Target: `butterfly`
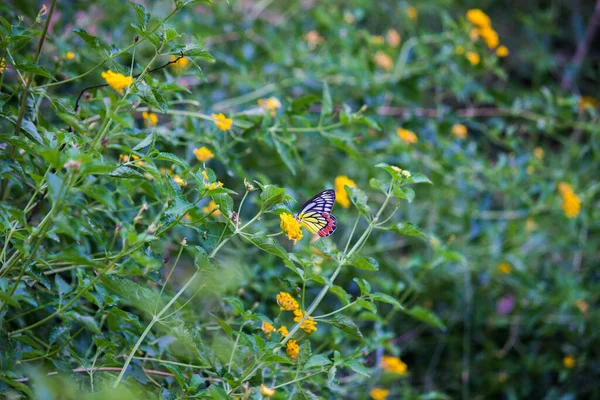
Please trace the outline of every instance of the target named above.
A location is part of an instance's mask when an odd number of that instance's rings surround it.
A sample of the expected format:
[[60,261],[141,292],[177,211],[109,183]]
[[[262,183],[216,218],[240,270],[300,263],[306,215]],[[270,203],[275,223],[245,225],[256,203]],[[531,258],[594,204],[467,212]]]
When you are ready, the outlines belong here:
[[331,213],[335,200],[335,191],[332,189],[328,189],[319,193],[309,200],[303,205],[298,213],[294,215],[298,222],[313,234],[317,234],[322,237],[330,236],[336,230],[337,224],[337,220]]

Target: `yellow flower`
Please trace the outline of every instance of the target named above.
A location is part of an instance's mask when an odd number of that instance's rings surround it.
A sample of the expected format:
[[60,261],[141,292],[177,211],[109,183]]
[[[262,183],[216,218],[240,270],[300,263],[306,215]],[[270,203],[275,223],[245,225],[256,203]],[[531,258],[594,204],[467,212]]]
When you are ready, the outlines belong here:
[[[136,160],[135,164],[139,166],[141,166],[145,164],[145,162],[140,160],[140,157],[136,155],[132,155],[133,160]],[[141,161],[136,161],[139,160]]]
[[402,375],[406,373],[407,369],[407,365],[401,360],[397,357],[387,356],[383,356],[381,362],[381,368],[386,372],[394,373]]
[[489,17],[482,10],[478,9],[470,9],[466,14],[467,19],[474,25],[480,27],[487,27],[491,25],[491,21]]
[[186,57],[180,58],[178,60],[178,56],[172,55],[170,59],[171,62],[177,60],[177,61],[171,64],[174,68],[179,69],[183,69],[188,66],[190,61]]
[[264,110],[269,112],[271,116],[275,116],[276,112],[276,110],[282,107],[282,106],[279,100],[275,97],[271,97],[269,98],[263,99],[259,99],[258,101],[258,105]]
[[540,147],[535,147],[533,152],[535,157],[540,160],[542,160],[544,157],[544,150]]
[[69,60],[72,60],[76,58],[75,53],[74,53],[70,51],[69,51],[65,54],[65,58]]
[[571,191],[568,191],[562,194],[563,200],[562,207],[565,214],[568,218],[574,218],[580,213],[581,203],[579,198],[576,194]]
[[[310,316],[301,324],[300,329],[302,329],[309,334],[315,331],[317,331],[317,326],[316,328],[317,322]],[[294,322],[300,322],[304,316],[303,310],[297,309],[293,311],[295,316],[294,318]]]
[[275,329],[273,325],[266,321],[262,321],[262,324],[261,329],[264,333],[269,334],[275,331]]
[[[280,306],[280,310],[283,311],[293,311],[298,309],[299,308],[299,304],[298,303],[289,293],[285,292],[280,292],[276,297],[277,304]],[[284,328],[286,327],[281,327]]]
[[589,306],[587,302],[586,303],[583,299],[579,299],[576,301],[576,305],[581,312],[583,313],[587,313]]
[[286,326],[281,326],[277,331],[277,332],[281,333],[282,336],[287,337],[289,333],[287,328]]
[[389,390],[377,387],[374,387],[369,393],[372,400],[385,400],[389,394]]
[[471,64],[475,66],[476,65],[478,65],[480,61],[480,57],[477,53],[472,51],[469,51],[466,53],[466,57]]
[[145,111],[142,114],[143,119],[146,126],[153,127],[157,125],[158,121],[158,116],[154,113],[149,113]]
[[479,29],[475,28],[473,28],[470,30],[470,34],[469,34],[471,41],[475,41],[480,37],[479,33]]
[[510,274],[512,271],[512,267],[509,263],[505,262],[501,262],[497,267],[497,272],[501,273],[502,274]]
[[532,217],[528,217],[526,221],[526,231],[529,232],[535,231],[537,229],[537,225],[535,221],[534,221]]
[[215,183],[208,183],[204,185],[205,188],[209,190],[215,190],[215,189],[223,187],[223,183],[219,181]]
[[279,215],[281,220],[280,226],[283,232],[287,235],[288,239],[293,241],[293,245],[297,243],[297,241],[301,240],[303,236],[300,224],[294,216],[287,213],[283,213]]
[[228,118],[222,113],[218,114],[213,114],[211,115],[214,120],[214,122],[219,130],[221,130],[226,131],[230,129],[232,125],[232,119]]
[[578,107],[581,112],[585,111],[588,107],[594,109],[598,107],[598,100],[593,97],[589,96],[583,96],[579,99],[578,103]]
[[[203,146],[204,147],[194,149],[193,152],[199,162],[206,162],[213,158],[214,158],[214,154],[212,151],[207,148]],[[205,176],[205,179],[208,179],[208,176]],[[205,171],[203,171],[203,176],[205,173]]]
[[119,161],[117,162],[121,163],[125,163],[129,162],[129,156],[127,155],[120,154],[119,157]]
[[340,204],[342,207],[347,208],[350,206],[350,200],[344,186],[356,187],[355,182],[346,176],[336,176],[334,183],[336,196],[336,202]]
[[401,140],[407,144],[414,144],[418,142],[418,139],[415,133],[409,130],[402,128],[397,128],[396,132],[398,136]]
[[467,128],[465,125],[461,124],[454,124],[451,130],[453,135],[460,139],[465,139],[467,136]]
[[409,19],[413,20],[413,21],[417,19],[418,15],[418,11],[415,7],[411,6],[409,7],[408,7],[406,12]]
[[310,50],[311,50],[315,49],[317,45],[323,43],[324,39],[317,31],[314,30],[309,32],[304,35],[304,38],[306,41]]
[[267,385],[261,384],[260,389],[262,395],[266,397],[270,397],[274,395],[275,394],[275,390],[272,388],[265,386]]
[[479,32],[479,34],[490,49],[493,49],[497,47],[499,43],[499,38],[497,33],[493,28],[489,27],[483,27]]
[[500,45],[496,50],[496,55],[499,57],[505,57],[509,55],[509,49],[504,45]]
[[393,61],[391,57],[382,51],[377,51],[373,57],[375,64],[386,71],[391,71],[393,67]]
[[296,340],[290,339],[286,344],[286,353],[291,359],[295,360],[297,357],[299,353],[300,348]]
[[218,208],[218,206],[212,199],[204,208],[203,206],[202,212],[205,214],[207,214],[214,210],[216,210],[210,215],[214,216],[218,216],[222,214],[221,213]]
[[4,58],[0,58],[0,74],[4,72],[6,69],[5,59]]
[[371,43],[375,45],[379,45],[383,44],[385,40],[383,36],[379,35],[373,35],[375,36],[371,36]]
[[576,359],[571,355],[565,355],[563,359],[563,366],[568,369],[571,369],[575,367],[576,363]]
[[126,76],[119,73],[116,73],[111,70],[100,73],[101,76],[111,88],[120,94],[122,94],[124,89],[132,85],[133,81],[133,76]]
[[389,29],[386,34],[386,39],[391,48],[396,48],[400,45],[401,41],[401,37],[399,33],[394,29]]
[[568,192],[573,192],[572,186],[569,184],[565,182],[560,182],[558,185],[558,189],[559,193],[564,194]]
[[174,174],[173,179],[178,185],[183,187],[184,186],[187,184],[182,178],[177,175],[175,175]]
[[160,168],[159,170],[161,175],[165,175],[171,176],[173,172],[171,169],[165,168]]
[[465,48],[462,46],[460,45],[455,48],[455,53],[458,55],[463,55],[465,52]]

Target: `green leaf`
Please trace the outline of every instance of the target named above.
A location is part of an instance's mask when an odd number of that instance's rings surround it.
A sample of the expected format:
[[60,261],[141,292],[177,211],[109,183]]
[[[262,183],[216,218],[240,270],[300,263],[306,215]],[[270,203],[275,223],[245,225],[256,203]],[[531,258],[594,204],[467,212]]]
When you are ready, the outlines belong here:
[[60,194],[63,183],[63,180],[58,176],[53,173],[49,172],[47,176],[47,180],[50,197],[52,204],[55,204]]
[[360,289],[361,293],[361,295],[366,295],[370,294],[371,288],[371,286],[369,282],[363,279],[359,278],[354,278],[353,281],[356,282]]
[[262,191],[260,197],[262,201],[262,210],[268,210],[275,205],[282,203],[290,197],[285,194],[285,189],[277,187],[273,185],[267,185],[263,186],[258,182],[254,181],[261,187]]
[[15,65],[14,68],[23,72],[34,73],[32,74],[43,76],[56,81],[56,79],[50,71],[44,67],[36,64],[29,61],[25,61],[25,62]]
[[353,359],[351,359],[343,362],[342,366],[343,365],[349,368],[355,372],[361,375],[368,377],[370,377],[369,371],[362,363],[357,360]]
[[77,35],[89,46],[97,50],[104,46],[102,46],[98,38],[94,36],[89,34],[84,30],[79,28],[76,28],[71,31],[73,32]]
[[349,186],[345,186],[345,189],[349,197],[353,204],[354,204],[361,214],[366,215],[364,216],[370,215],[370,208],[367,203],[368,199],[367,195],[360,189]]
[[[21,123],[21,131],[32,141],[38,144],[43,145],[44,143],[42,138],[39,133],[35,124],[27,119],[23,119]],[[2,116],[16,126],[17,119],[14,115],[6,116]]]
[[175,155],[171,153],[164,152],[160,152],[155,156],[155,160],[163,161],[167,161],[178,165],[183,167],[187,167],[187,166],[180,158]]
[[154,132],[153,132],[147,136],[141,141],[133,148],[133,151],[137,151],[151,145],[154,141],[156,136]]
[[399,223],[389,227],[384,228],[384,229],[400,234],[410,236],[419,237],[424,239],[428,239],[428,236],[421,231],[415,224],[408,222],[406,223]]
[[212,195],[212,197],[215,202],[219,207],[222,213],[226,216],[230,216],[233,210],[233,199],[228,194],[224,193],[219,193],[221,194],[216,194]]
[[220,326],[230,339],[233,339],[233,330],[229,325],[229,324],[220,318],[211,313],[209,313],[212,318],[215,319]]
[[132,2],[130,2],[130,3],[134,9],[137,15],[139,24],[143,27],[145,28],[150,19],[150,15],[142,5]]
[[153,314],[156,309],[161,309],[163,302],[158,293],[148,287],[148,286],[139,284],[122,276],[114,274],[110,274],[102,276],[101,281],[104,288],[110,292],[117,294],[123,301],[123,302],[149,314]]
[[184,46],[174,46],[171,51],[166,54],[173,55],[181,55],[191,57],[195,57],[207,60],[207,61],[214,62],[215,60],[213,56],[203,47],[193,44],[189,44]]
[[342,305],[346,305],[349,304],[351,296],[340,286],[336,285],[332,285],[334,286],[331,286],[330,291],[332,294],[336,295],[342,304]]
[[134,169],[130,167],[122,165],[118,166],[118,167],[108,174],[110,176],[118,178],[131,179],[147,179],[142,174],[138,172]]
[[64,279],[57,274],[55,276],[55,282],[58,288],[59,294],[64,295],[69,293],[74,289],[68,283],[64,281]]
[[328,358],[323,355],[319,354],[310,357],[306,363],[304,365],[304,369],[307,369],[319,367],[323,367],[331,365],[333,363]]
[[281,159],[293,175],[296,175],[296,171],[291,158],[288,150],[287,147],[278,140],[275,138],[273,138],[274,143],[276,151]]
[[339,329],[358,339],[363,340],[363,336],[356,324],[349,318],[345,316],[337,314],[332,320],[325,321]]
[[445,331],[446,327],[436,315],[430,311],[420,306],[416,306],[405,312],[408,315],[416,319],[424,322],[442,330]]
[[278,243],[272,238],[266,236],[265,232],[260,232],[255,234],[244,236],[252,243],[259,248],[269,253],[277,256],[283,259],[286,266],[297,274],[301,277],[303,276],[302,272],[298,269],[290,258],[286,250]]
[[100,329],[97,322],[95,318],[91,316],[85,316],[73,311],[70,311],[65,313],[66,318],[75,322],[83,327],[88,330],[95,333],[101,333]]
[[415,196],[415,193],[413,189],[409,188],[402,188],[398,186],[395,186],[392,191],[392,196],[400,198],[405,199],[410,203],[414,200]]
[[167,363],[161,363],[160,365],[165,368],[169,370],[174,376],[178,383],[181,388],[185,388],[186,386],[186,381],[185,377],[179,367],[173,364]]
[[419,173],[414,173],[413,175],[412,173],[410,178],[406,179],[405,183],[407,184],[411,184],[424,183],[433,184],[429,178],[423,174]]
[[322,101],[321,112],[321,117],[327,116],[333,113],[333,107],[332,100],[329,88],[327,82],[324,82],[323,85]]
[[147,85],[141,85],[138,90],[137,95],[145,102],[150,106],[159,109],[164,113],[168,108],[168,106],[161,94],[155,89]]
[[268,354],[263,358],[263,362],[274,363],[279,363],[292,364],[293,362],[292,360],[286,357],[280,355],[274,354]]
[[389,189],[389,185],[376,178],[371,178],[369,182],[371,187],[381,192],[382,193],[387,195]]
[[375,292],[370,295],[372,300],[377,301],[384,302],[395,306],[399,308],[400,309],[404,309],[404,308],[400,303],[400,302],[393,297],[384,293],[379,292]]
[[361,256],[355,253],[348,261],[349,264],[355,267],[360,269],[374,271],[378,271],[379,267],[378,263],[375,259],[370,257],[366,258]]

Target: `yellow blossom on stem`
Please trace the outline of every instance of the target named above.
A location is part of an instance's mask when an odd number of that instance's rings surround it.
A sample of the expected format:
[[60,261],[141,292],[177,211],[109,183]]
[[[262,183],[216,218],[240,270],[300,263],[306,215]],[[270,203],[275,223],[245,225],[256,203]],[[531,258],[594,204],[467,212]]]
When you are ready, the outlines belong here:
[[176,69],[183,69],[189,65],[190,61],[185,57],[179,58],[179,56],[172,55],[170,59],[170,61],[175,63],[170,64]]
[[286,344],[286,353],[291,359],[296,360],[297,357],[299,353],[300,348],[296,340],[292,339],[290,339]]
[[569,355],[564,356],[563,361],[563,366],[568,369],[570,369],[574,368],[576,364],[576,360],[575,357],[569,354]]
[[467,136],[467,128],[465,125],[461,124],[454,124],[452,127],[451,131],[454,136],[460,139],[465,139]]
[[276,110],[282,107],[281,102],[275,97],[268,97],[270,98],[260,99],[258,101],[258,105],[264,110],[269,112],[271,116],[275,116],[276,112]]
[[381,368],[386,372],[394,373],[398,374],[403,375],[407,372],[407,365],[401,360],[397,357],[387,356],[383,356],[381,362]]
[[173,179],[178,185],[182,187],[186,185],[187,184],[182,178],[177,175],[175,175],[174,174]]
[[215,124],[219,130],[226,131],[230,129],[232,125],[232,119],[226,117],[223,113],[218,113],[220,114],[213,114],[211,115],[213,119]]
[[498,264],[497,268],[497,272],[501,273],[502,274],[510,274],[512,271],[512,267],[509,263],[505,262],[502,262]]
[[576,302],[576,305],[581,312],[583,313],[587,313],[589,306],[587,302],[582,299],[578,299]]
[[389,390],[377,387],[374,387],[369,393],[372,400],[385,400],[389,394]]
[[276,331],[279,332],[283,337],[287,337],[289,333],[289,332],[286,326],[282,326]]
[[[207,148],[203,146],[204,147],[194,149],[193,152],[199,162],[206,162],[213,158],[214,158],[214,153],[210,150]],[[205,178],[208,179],[208,177]],[[204,175],[204,170],[203,173]]]
[[223,183],[219,181],[215,183],[207,183],[204,185],[205,189],[210,190],[214,190],[218,188],[222,188],[223,187]]
[[533,152],[535,157],[540,160],[542,160],[544,157],[544,150],[540,147],[535,147]]
[[299,308],[299,304],[298,303],[289,293],[285,292],[280,292],[276,297],[277,304],[280,306],[280,310],[283,311],[293,311],[298,309]]
[[488,15],[479,9],[470,9],[466,14],[466,18],[474,25],[480,27],[486,27],[491,25],[491,21]]
[[153,127],[157,125],[158,121],[158,117],[155,113],[149,112],[144,111],[142,114],[143,119],[146,126]]
[[4,58],[0,58],[0,74],[4,72],[6,69],[5,59]]
[[[137,160],[135,162],[136,165],[141,166],[145,164],[145,162],[141,160],[140,159],[140,157],[136,155],[132,155],[133,160]],[[137,161],[138,159],[139,161]]]
[[[317,326],[316,328],[317,323],[313,318],[309,316],[306,320],[301,323],[300,329],[301,329],[310,334],[311,333],[315,331],[317,331]],[[303,310],[297,309],[295,310],[294,311],[294,322],[299,323],[302,319],[304,316]]]
[[401,41],[401,37],[399,33],[394,29],[389,29],[386,34],[386,39],[391,48],[396,48],[400,45]]
[[499,43],[499,38],[497,33],[494,29],[489,26],[480,29],[479,34],[488,47],[488,48],[493,49],[497,47]]
[[373,59],[376,65],[384,70],[390,72],[393,68],[393,61],[391,57],[384,52],[382,51],[378,51],[374,54]]
[[129,162],[129,156],[127,155],[120,154],[119,157],[119,161],[117,162],[121,163],[125,163]]
[[120,94],[122,94],[124,89],[128,87],[133,84],[133,76],[126,76],[122,74],[113,72],[112,70],[101,72],[101,76],[111,88]]
[[69,51],[65,54],[65,58],[69,60],[72,60],[76,58],[75,53],[74,53],[70,51]]
[[407,144],[414,144],[418,142],[418,139],[415,133],[409,130],[402,128],[397,128],[396,132],[398,136],[401,140]]
[[266,397],[272,397],[274,394],[275,396],[275,389],[265,386],[267,385],[261,384],[260,389],[262,395]]
[[466,54],[466,57],[469,62],[473,65],[478,65],[480,61],[480,57],[477,53],[472,51],[468,51]]
[[563,194],[567,192],[573,192],[572,186],[569,184],[565,182],[560,182],[558,185],[558,189],[559,193]]
[[565,214],[568,218],[573,218],[577,216],[580,212],[581,202],[578,196],[572,191],[569,191],[562,194],[563,200],[562,207]]
[[287,236],[289,240],[293,241],[293,245],[297,243],[297,241],[301,240],[303,236],[300,224],[294,216],[287,213],[283,213],[279,215],[281,220],[280,226],[282,230]]
[[221,213],[218,208],[218,205],[213,201],[215,200],[212,200],[202,209],[203,213],[207,214],[214,210],[211,215],[213,216],[217,216],[221,215]]
[[266,321],[262,321],[261,329],[264,333],[269,334],[275,331],[275,329],[273,325]]
[[412,6],[408,7],[406,12],[408,17],[413,21],[417,19],[418,15],[418,11],[416,7]]
[[505,57],[509,55],[509,49],[504,45],[500,45],[496,50],[496,55],[499,57]]
[[340,204],[342,207],[347,208],[350,206],[350,200],[344,186],[357,187],[355,182],[346,176],[336,176],[334,183],[336,196],[336,202]]

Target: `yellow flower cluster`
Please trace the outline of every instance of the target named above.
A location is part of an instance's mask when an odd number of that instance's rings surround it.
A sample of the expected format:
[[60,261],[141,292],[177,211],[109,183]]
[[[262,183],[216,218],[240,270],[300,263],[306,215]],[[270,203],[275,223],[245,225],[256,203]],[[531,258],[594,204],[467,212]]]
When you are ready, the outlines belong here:
[[218,181],[214,183],[205,183],[204,185],[205,189],[210,190],[214,190],[218,188],[222,188],[223,187],[223,183],[219,181]]
[[465,125],[461,124],[454,124],[451,129],[452,135],[460,139],[464,139],[466,138],[468,133],[467,128]]
[[[579,99],[578,104],[578,108],[580,112],[582,112],[589,108],[594,109],[598,107],[598,100],[593,97],[589,96],[583,96]],[[0,66],[0,73],[1,71],[1,64]]]
[[[314,318],[309,316],[301,325],[300,328],[301,329],[310,334],[311,333],[317,331],[317,326],[316,328],[317,322],[313,319]],[[304,316],[303,310],[297,309],[295,310],[294,311],[294,322],[299,323],[302,319]]]
[[503,274],[510,274],[512,271],[512,267],[509,263],[505,262],[502,262],[498,264],[497,268],[497,272]]
[[540,147],[535,147],[533,152],[535,157],[540,160],[542,160],[544,157],[544,150]]
[[574,192],[571,186],[568,183],[562,182],[558,184],[558,190],[562,197],[562,207],[565,214],[568,218],[573,218],[577,216],[580,212],[581,202],[579,198]]
[[374,387],[369,393],[372,400],[385,400],[389,394],[389,390],[377,387]]
[[342,207],[347,208],[350,206],[350,200],[344,186],[356,187],[356,183],[352,180],[345,176],[337,176],[334,182],[336,197],[336,202],[340,204]]
[[418,142],[418,138],[414,132],[403,128],[397,128],[396,132],[398,136],[401,140],[407,144],[414,144]]
[[119,73],[116,73],[111,70],[107,70],[109,71],[102,72],[101,76],[111,88],[120,94],[122,94],[124,89],[128,87],[133,84],[133,76],[126,76]]
[[480,60],[480,55],[473,51],[469,51],[466,53],[466,57],[469,62],[474,66],[479,64]]
[[221,215],[221,213],[218,208],[218,205],[213,201],[215,200],[211,200],[204,208],[203,206],[202,212],[205,214],[207,214],[213,211],[211,215],[216,217],[217,216]]
[[215,124],[219,130],[226,131],[230,129],[232,125],[232,119],[226,117],[223,113],[218,113],[220,114],[213,114],[211,115],[213,119]]
[[397,357],[387,356],[383,356],[381,362],[381,368],[386,372],[394,373],[398,374],[403,375],[407,372],[407,365],[401,360]]
[[293,241],[294,246],[299,240],[301,240],[303,236],[300,224],[294,216],[288,213],[283,213],[279,215],[281,220],[280,225],[282,230],[287,236],[289,240]]
[[481,37],[481,39],[485,42],[489,49],[496,49],[497,56],[502,57],[508,56],[509,52],[508,48],[503,45],[499,46],[499,38],[497,32],[493,29],[489,16],[479,9],[471,9],[465,14],[468,21],[474,26],[470,35],[472,40],[476,40]]
[[291,359],[295,360],[297,357],[299,353],[300,348],[296,340],[290,339],[286,344],[286,353]]
[[270,98],[260,99],[258,101],[258,105],[263,109],[269,112],[269,113],[272,117],[276,115],[276,110],[282,107],[281,102],[275,97],[268,97]]
[[377,66],[388,72],[392,70],[393,68],[393,61],[391,57],[384,52],[382,51],[378,51],[374,54],[373,59],[374,61]]
[[275,331],[275,329],[273,325],[266,321],[262,321],[261,329],[264,333],[269,334]]
[[174,174],[173,179],[178,185],[182,187],[187,185],[187,183],[179,176]]
[[178,69],[180,70],[185,68],[189,65],[190,61],[186,57],[180,58],[178,60],[178,56],[172,55],[170,59],[170,62],[176,61],[170,65],[174,67],[172,68]]
[[280,292],[276,297],[277,304],[280,306],[280,310],[283,311],[294,311],[298,309],[299,308],[299,304],[298,303],[289,293],[285,292]]
[[142,116],[144,121],[144,125],[148,127],[153,127],[157,125],[158,121],[158,117],[155,113],[143,111]]
[[2,74],[6,69],[5,59],[4,58],[0,58],[0,74]]
[[207,148],[203,146],[204,147],[194,149],[193,152],[199,162],[206,162],[213,158],[214,158],[214,153],[210,150]]
[[570,369],[574,368],[576,364],[576,360],[575,357],[569,354],[569,355],[564,356],[563,361],[563,366],[568,369]]
[[74,55],[76,54],[70,51],[69,51],[65,54],[65,58],[68,60],[74,60],[76,56]]
[[266,397],[272,397],[274,394],[275,396],[275,390],[272,388],[265,386],[267,385],[261,384],[260,389],[261,394]]

